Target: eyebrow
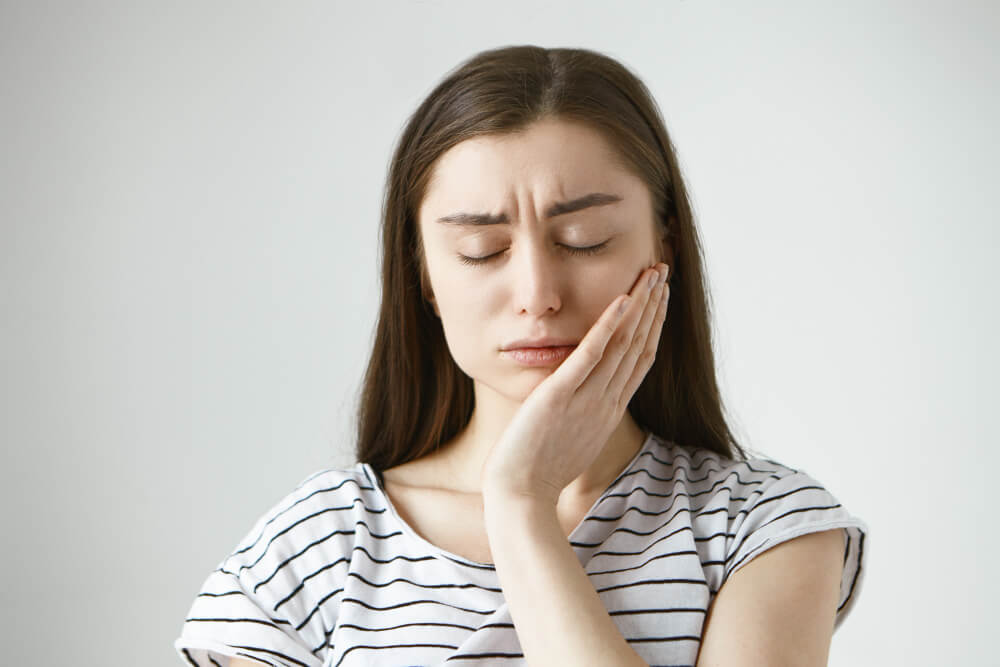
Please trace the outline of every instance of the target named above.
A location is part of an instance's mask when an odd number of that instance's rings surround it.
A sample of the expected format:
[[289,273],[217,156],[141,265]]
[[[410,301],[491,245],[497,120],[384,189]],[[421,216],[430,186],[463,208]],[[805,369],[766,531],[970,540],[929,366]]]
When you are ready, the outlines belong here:
[[[557,202],[551,205],[545,212],[546,219],[574,212],[591,207],[611,204],[622,200],[621,196],[604,193],[591,193],[582,197],[564,202]],[[465,226],[477,226],[486,225],[509,224],[509,217],[504,213],[496,215],[480,213],[456,213],[439,218],[437,222],[450,225]]]

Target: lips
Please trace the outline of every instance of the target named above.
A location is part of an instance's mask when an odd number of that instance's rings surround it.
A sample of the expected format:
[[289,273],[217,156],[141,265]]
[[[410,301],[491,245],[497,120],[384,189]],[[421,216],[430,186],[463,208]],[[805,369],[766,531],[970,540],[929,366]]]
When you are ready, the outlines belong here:
[[501,347],[501,350],[506,351],[518,349],[549,348],[572,347],[578,345],[579,341],[568,338],[545,337],[533,339],[524,339],[516,340]]
[[503,355],[523,366],[548,366],[560,364],[575,350],[575,346],[548,346],[550,347],[524,348],[518,348],[502,351]]

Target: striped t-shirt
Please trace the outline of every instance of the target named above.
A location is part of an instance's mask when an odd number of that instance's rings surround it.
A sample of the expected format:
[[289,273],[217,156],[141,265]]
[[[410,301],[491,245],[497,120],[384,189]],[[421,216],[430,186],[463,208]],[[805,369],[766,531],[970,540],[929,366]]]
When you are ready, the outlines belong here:
[[[228,656],[248,657],[269,665],[323,667],[526,664],[495,568],[445,551],[426,541],[402,520],[385,493],[381,478],[363,461],[350,468],[322,470],[310,476],[258,520],[234,551],[207,577],[184,622],[174,648],[190,666],[227,665]],[[707,610],[729,575],[770,547],[807,533],[843,527],[847,540],[835,628],[840,626],[861,589],[867,525],[849,512],[808,473],[760,457],[736,462],[709,450],[684,447],[650,434],[628,466],[608,487],[568,539],[615,624],[633,648],[649,665],[695,665]]]

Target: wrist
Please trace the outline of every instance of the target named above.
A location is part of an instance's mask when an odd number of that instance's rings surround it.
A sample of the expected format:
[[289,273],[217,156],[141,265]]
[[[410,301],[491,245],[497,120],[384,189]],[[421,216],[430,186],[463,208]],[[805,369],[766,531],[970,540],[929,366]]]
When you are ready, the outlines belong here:
[[562,490],[544,482],[528,484],[523,480],[514,486],[507,479],[492,477],[485,477],[482,481],[482,493],[485,503],[487,499],[504,504],[535,504],[556,507]]
[[497,518],[509,520],[529,520],[542,516],[557,514],[557,503],[558,499],[520,491],[516,491],[497,486],[488,486],[483,488],[483,501],[484,515],[488,521],[492,518]]

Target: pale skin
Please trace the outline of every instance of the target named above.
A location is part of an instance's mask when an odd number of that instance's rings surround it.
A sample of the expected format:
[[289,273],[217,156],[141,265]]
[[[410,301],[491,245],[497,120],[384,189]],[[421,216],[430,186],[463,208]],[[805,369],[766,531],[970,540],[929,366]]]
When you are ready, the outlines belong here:
[[[466,429],[434,456],[441,486],[478,495],[491,476],[511,481],[503,471],[487,469],[487,458],[531,392],[553,373],[554,367],[524,368],[502,356],[499,348],[515,339],[554,336],[580,342],[614,300],[627,294],[642,273],[673,257],[669,245],[660,243],[650,193],[642,180],[622,166],[614,150],[601,135],[580,124],[549,120],[537,123],[521,134],[478,137],[455,146],[438,160],[418,215],[433,293],[428,296],[439,314],[451,354],[460,368],[473,379],[476,407]],[[643,432],[626,412],[602,422],[602,438],[587,438],[597,450],[583,453],[588,463],[560,487],[559,501],[566,510],[589,504],[633,457],[642,443]],[[597,192],[619,199],[552,216],[546,214],[554,203],[571,201]],[[437,222],[458,213],[484,213],[507,216],[506,224],[460,225]],[[534,476],[548,474],[527,460],[521,472]],[[458,256],[491,259],[474,267],[463,264]],[[575,254],[572,249],[593,247],[607,242],[596,254]],[[524,452],[529,458],[544,452]]]
[[[626,407],[652,364],[669,303],[668,266],[673,250],[660,242],[647,187],[625,167],[600,133],[577,123],[548,118],[517,134],[474,138],[458,144],[437,161],[419,216],[432,290],[430,297],[457,365],[472,378],[477,406],[466,429],[432,456],[385,471],[388,489],[406,487],[479,498],[488,547],[528,664],[645,665],[612,621],[566,538],[583,513],[637,453],[644,436]],[[842,529],[795,538],[754,558],[728,580],[718,594],[706,620],[698,666],[826,665],[838,597],[844,544]],[[522,368],[499,352],[510,340],[553,335],[580,342],[560,365]],[[556,216],[546,215],[553,203],[570,201],[591,193],[613,194],[618,200]],[[457,212],[506,214],[508,224],[460,226],[436,222]],[[592,246],[609,241],[599,254],[577,255],[564,248]],[[461,263],[457,255],[494,258],[474,267]],[[253,660],[233,659],[231,665],[254,665]]]

